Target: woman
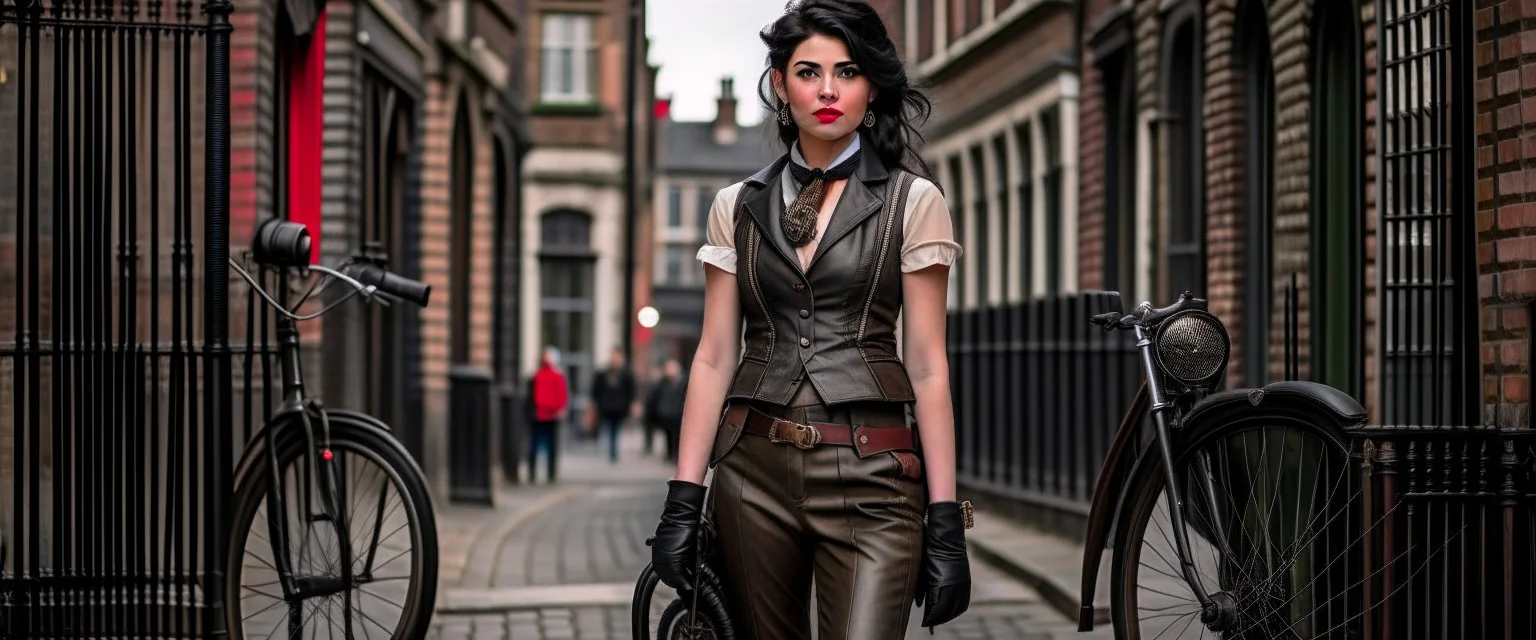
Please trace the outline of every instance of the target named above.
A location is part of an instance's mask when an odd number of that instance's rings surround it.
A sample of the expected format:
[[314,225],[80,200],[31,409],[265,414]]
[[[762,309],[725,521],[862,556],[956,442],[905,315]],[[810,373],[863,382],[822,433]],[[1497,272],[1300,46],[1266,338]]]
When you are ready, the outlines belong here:
[[770,50],[760,97],[777,115],[777,129],[789,152],[752,177],[719,191],[709,215],[707,244],[698,252],[707,274],[703,331],[688,383],[677,467],[653,545],[653,565],[664,582],[677,589],[690,588],[695,564],[694,534],[703,511],[705,470],[713,466],[713,521],[718,531],[718,561],[738,637],[771,640],[809,639],[811,584],[816,586],[819,639],[892,639],[905,635],[913,599],[924,606],[923,626],[942,625],[967,610],[971,584],[963,533],[970,506],[956,501],[953,422],[945,340],[948,266],[961,255],[939,187],[908,167],[926,168],[908,141],[917,136],[914,119],[928,115],[929,102],[910,85],[879,15],[862,0],[805,0],[760,34]]

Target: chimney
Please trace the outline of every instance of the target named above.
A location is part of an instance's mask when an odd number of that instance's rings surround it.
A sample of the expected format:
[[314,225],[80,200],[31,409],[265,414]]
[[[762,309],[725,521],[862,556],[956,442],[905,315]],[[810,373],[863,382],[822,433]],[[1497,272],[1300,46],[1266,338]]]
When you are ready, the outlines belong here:
[[731,145],[736,143],[738,132],[738,126],[736,118],[736,111],[737,103],[734,93],[732,77],[728,76],[721,79],[721,93],[717,101],[717,113],[713,128],[713,135],[715,143],[719,145]]

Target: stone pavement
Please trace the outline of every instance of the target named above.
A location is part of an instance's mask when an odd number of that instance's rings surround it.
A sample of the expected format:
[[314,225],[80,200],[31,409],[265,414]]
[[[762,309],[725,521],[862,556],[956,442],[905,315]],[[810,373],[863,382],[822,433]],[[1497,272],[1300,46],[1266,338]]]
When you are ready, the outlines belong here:
[[[644,455],[638,429],[627,429],[621,444],[621,461],[612,466],[591,441],[563,444],[558,483],[498,487],[495,510],[440,503],[438,520],[441,560],[437,614],[428,637],[434,640],[492,639],[535,640],[615,640],[632,638],[629,606],[636,579],[650,557],[644,541],[654,530],[672,468],[657,456]],[[908,638],[1041,640],[1049,638],[1109,638],[1107,632],[1075,634],[1075,624],[1051,607],[1035,589],[973,556],[974,589],[972,609],[958,620],[938,628],[932,636],[918,625],[922,611],[915,608]],[[662,585],[651,606],[652,623],[673,592]]]

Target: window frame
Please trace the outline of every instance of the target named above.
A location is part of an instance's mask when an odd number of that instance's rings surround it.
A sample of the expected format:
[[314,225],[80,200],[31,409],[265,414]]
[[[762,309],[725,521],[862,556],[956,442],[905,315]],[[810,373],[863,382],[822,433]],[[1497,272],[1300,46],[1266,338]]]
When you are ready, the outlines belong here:
[[[552,11],[543,13],[540,18],[539,83],[539,103],[553,105],[588,105],[596,103],[597,79],[600,71],[597,57],[596,18],[595,14],[569,11]],[[556,77],[551,67],[551,55],[556,53],[569,53],[569,77]],[[568,80],[569,91],[557,85],[560,80]],[[556,25],[569,25],[568,30],[558,30]]]

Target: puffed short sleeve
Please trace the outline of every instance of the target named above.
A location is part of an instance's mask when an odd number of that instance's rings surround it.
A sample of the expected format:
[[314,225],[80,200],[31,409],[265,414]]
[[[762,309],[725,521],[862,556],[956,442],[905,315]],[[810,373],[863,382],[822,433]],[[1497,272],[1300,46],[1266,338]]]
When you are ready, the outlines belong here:
[[734,204],[743,183],[736,183],[719,191],[711,205],[706,226],[706,240],[697,253],[697,260],[715,266],[729,273],[735,274],[737,259],[734,244]]
[[923,178],[917,178],[910,187],[906,203],[904,223],[904,239],[900,262],[902,272],[913,272],[936,264],[951,265],[964,253],[961,246],[956,242],[952,219],[944,197],[935,184]]

